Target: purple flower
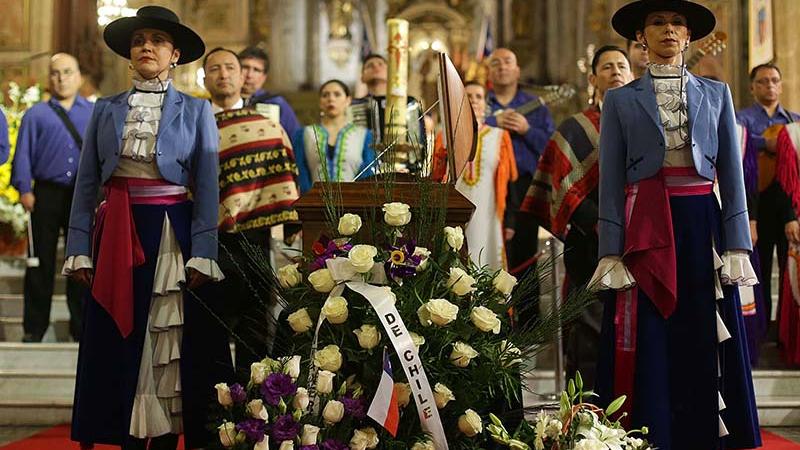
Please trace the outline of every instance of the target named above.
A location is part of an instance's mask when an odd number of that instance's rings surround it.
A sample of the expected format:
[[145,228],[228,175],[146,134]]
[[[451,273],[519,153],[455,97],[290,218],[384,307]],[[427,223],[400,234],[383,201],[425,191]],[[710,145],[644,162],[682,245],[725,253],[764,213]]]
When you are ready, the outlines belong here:
[[297,390],[297,386],[293,383],[291,378],[289,375],[281,373],[273,373],[269,375],[261,386],[261,393],[264,399],[269,405],[276,406],[280,403],[281,397],[295,394]]
[[300,447],[300,450],[319,450],[319,446],[315,444],[313,445],[305,445]]
[[278,442],[282,442],[288,440],[293,440],[298,434],[300,430],[300,424],[294,421],[293,417],[289,414],[284,414],[286,415],[279,416],[273,424],[271,434],[274,440]]
[[231,397],[234,402],[240,404],[245,402],[247,398],[246,392],[242,386],[238,383],[234,383],[230,388]]
[[409,278],[416,275],[416,269],[422,261],[422,257],[414,254],[416,246],[414,240],[404,240],[400,239],[398,246],[389,246],[388,249],[390,253],[389,259],[385,262],[384,267],[386,274],[391,278],[397,280],[404,278]]
[[309,265],[309,271],[311,272],[326,267],[326,260],[339,256],[346,256],[353,245],[347,242],[340,245],[336,240],[332,240],[325,236],[321,236],[319,240],[312,245],[312,252],[315,257],[314,261]]
[[356,398],[352,398],[352,394],[348,393],[339,400],[344,404],[345,414],[357,419],[362,419],[366,417],[366,407],[363,397]]
[[337,440],[333,439],[328,439],[321,443],[321,448],[324,450],[349,450],[348,445]]
[[266,422],[259,419],[248,419],[236,425],[236,430],[244,432],[249,441],[258,442],[263,439],[266,431]]

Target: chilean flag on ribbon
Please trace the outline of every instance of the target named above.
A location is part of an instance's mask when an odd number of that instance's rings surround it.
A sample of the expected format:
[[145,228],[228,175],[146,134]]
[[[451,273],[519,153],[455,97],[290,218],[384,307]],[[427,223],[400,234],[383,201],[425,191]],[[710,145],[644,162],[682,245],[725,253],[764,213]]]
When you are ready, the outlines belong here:
[[397,399],[397,395],[394,389],[394,384],[391,365],[388,352],[384,346],[383,357],[383,371],[378,388],[368,410],[367,415],[381,425],[395,438],[399,422],[399,409]]

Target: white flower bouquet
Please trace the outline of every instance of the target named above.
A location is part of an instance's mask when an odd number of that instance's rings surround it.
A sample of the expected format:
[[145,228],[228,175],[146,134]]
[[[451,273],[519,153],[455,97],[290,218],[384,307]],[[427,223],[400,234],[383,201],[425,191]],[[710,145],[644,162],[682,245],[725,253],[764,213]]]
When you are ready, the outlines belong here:
[[[333,236],[320,238],[305,257],[275,270],[272,282],[283,308],[274,355],[252,366],[250,379],[233,387],[221,386],[220,412],[212,425],[220,430],[220,446],[234,449],[299,448],[306,450],[383,449],[442,450],[446,448],[480,449],[490,442],[486,427],[489,413],[521,408],[521,362],[550,342],[560,324],[574,318],[593,297],[589,292],[578,293],[565,307],[526,325],[515,323],[517,312],[532,300],[541,273],[531,273],[519,281],[509,273],[472,265],[465,254],[463,229],[438,220],[403,203],[386,203],[370,217],[359,211],[340,211],[328,220]],[[427,220],[428,235],[415,231],[422,227],[416,220]]]
[[549,412],[544,409],[538,413],[532,422],[523,422],[514,433],[510,434],[502,423],[494,414],[490,414],[491,423],[487,427],[488,432],[494,442],[515,450],[652,450],[651,446],[643,437],[648,431],[646,427],[641,429],[626,431],[620,423],[621,416],[616,420],[609,419],[620,409],[625,400],[625,396],[619,397],[604,410],[583,400],[595,394],[588,392],[584,392],[582,379],[579,372],[575,379],[568,382],[567,390],[562,393],[558,411]]

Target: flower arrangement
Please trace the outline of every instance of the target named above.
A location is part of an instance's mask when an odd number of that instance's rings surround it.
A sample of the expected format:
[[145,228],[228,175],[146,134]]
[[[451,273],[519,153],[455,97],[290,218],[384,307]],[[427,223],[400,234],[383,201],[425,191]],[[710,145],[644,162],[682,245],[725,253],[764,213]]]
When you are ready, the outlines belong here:
[[640,436],[646,435],[648,431],[646,427],[636,430],[626,431],[620,423],[621,417],[614,421],[610,419],[622,406],[626,398],[622,396],[616,399],[604,410],[590,403],[585,402],[583,398],[595,395],[590,392],[584,392],[581,375],[577,372],[575,380],[570,380],[566,391],[562,392],[559,409],[555,412],[540,411],[532,422],[523,422],[512,436],[495,414],[490,414],[491,423],[487,427],[488,433],[496,443],[514,450],[652,450],[650,444]]
[[[291,264],[276,269],[274,284],[285,311],[280,324],[285,335],[275,341],[277,357],[252,364],[249,381],[231,386],[218,385],[220,410],[213,424],[219,432],[221,447],[238,449],[299,448],[306,450],[383,449],[406,449],[481,448],[489,440],[484,428],[489,411],[521,408],[521,362],[542,348],[564,322],[576,316],[593,297],[587,292],[579,292],[564,309],[544,315],[531,324],[515,324],[515,315],[537,288],[540,273],[531,273],[520,281],[503,270],[494,271],[471,264],[461,251],[464,244],[463,230],[457,226],[447,226],[432,213],[413,211],[407,203],[388,202],[372,217],[330,209],[329,228],[334,236],[320,238],[313,246],[312,253]],[[428,227],[428,236],[418,230]]]
[[[27,228],[28,214],[18,202],[19,194],[10,184],[12,162],[18,133],[22,118],[26,110],[41,99],[41,89],[37,84],[24,90],[15,82],[10,82],[8,92],[5,99],[0,94],[0,108],[7,119],[10,148],[9,160],[0,166],[0,254],[9,255],[16,255],[25,252],[25,235]],[[6,106],[6,99],[11,104]]]
[[17,82],[9,82],[9,87],[5,99],[0,93],[0,109],[5,116],[8,123],[8,128],[10,147],[10,152],[9,159],[4,164],[0,165],[0,200],[5,199],[12,204],[16,203],[19,198],[19,193],[10,185],[11,169],[16,142],[23,115],[29,108],[41,100],[42,92],[38,84],[29,87],[23,90]]

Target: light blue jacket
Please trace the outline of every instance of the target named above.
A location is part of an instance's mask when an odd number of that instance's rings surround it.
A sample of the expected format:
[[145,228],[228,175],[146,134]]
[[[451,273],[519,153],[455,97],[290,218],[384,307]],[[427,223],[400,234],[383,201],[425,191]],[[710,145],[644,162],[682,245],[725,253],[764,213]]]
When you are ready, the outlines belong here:
[[[178,91],[170,84],[165,97],[156,143],[156,162],[162,177],[168,182],[189,187],[194,201],[191,230],[191,257],[217,259],[217,229],[219,202],[218,175],[218,154],[219,138],[217,126],[208,101],[191,97]],[[96,104],[85,135],[75,188],[70,218],[66,256],[91,255],[91,233],[98,190],[111,176],[117,166],[120,156],[124,122],[129,109],[128,100],[131,90],[116,95],[99,99]]]
[[[617,89],[609,90],[604,99],[601,124],[599,167],[600,171],[599,194],[599,257],[624,254],[625,186],[653,176],[662,168],[665,155],[665,137],[658,111],[651,75],[647,71],[643,77]],[[711,181],[718,179],[722,203],[722,215],[725,250],[741,249],[752,250],[743,179],[742,160],[738,147],[733,104],[728,85],[689,74],[686,87],[688,104],[690,133],[694,165],[700,176]]]

